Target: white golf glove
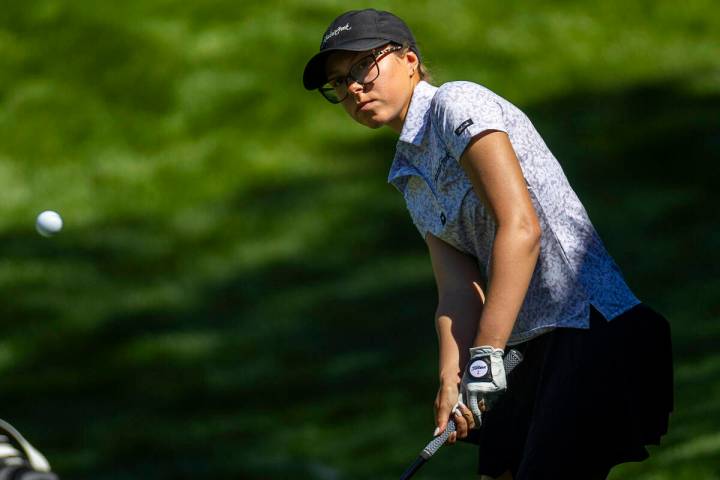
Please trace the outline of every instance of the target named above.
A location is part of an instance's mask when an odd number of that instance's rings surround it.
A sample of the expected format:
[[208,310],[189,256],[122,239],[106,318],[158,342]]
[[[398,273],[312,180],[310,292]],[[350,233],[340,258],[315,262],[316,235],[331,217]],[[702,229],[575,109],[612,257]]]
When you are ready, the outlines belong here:
[[503,361],[504,350],[490,346],[480,346],[469,349],[470,357],[461,382],[461,399],[471,410],[475,418],[475,428],[479,428],[481,424],[481,415],[482,411],[488,410],[496,400],[507,388],[505,367]]

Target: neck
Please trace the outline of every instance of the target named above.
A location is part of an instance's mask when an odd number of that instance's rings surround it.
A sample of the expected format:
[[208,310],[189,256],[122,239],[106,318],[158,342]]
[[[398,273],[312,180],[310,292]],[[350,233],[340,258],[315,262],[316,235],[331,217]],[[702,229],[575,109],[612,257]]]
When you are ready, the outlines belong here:
[[402,133],[402,130],[412,98],[414,90],[417,85],[421,80],[417,74],[410,77],[410,81],[408,85],[409,90],[406,96],[406,99],[404,103],[400,113],[397,117],[387,124],[390,128],[398,134]]

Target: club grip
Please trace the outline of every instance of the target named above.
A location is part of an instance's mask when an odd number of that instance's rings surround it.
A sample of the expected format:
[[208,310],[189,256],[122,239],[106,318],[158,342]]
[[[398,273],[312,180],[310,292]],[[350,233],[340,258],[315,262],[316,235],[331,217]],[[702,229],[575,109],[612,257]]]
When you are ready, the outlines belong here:
[[[445,443],[451,433],[456,430],[456,426],[454,420],[450,419],[445,430],[428,444],[421,453],[421,457],[427,460]],[[518,364],[522,362],[523,356],[519,351],[512,349],[503,357],[503,362],[505,367],[506,375],[510,373]]]
[[506,373],[506,375],[510,373],[518,365],[522,362],[523,358],[522,354],[518,350],[512,349],[505,355],[503,361]]

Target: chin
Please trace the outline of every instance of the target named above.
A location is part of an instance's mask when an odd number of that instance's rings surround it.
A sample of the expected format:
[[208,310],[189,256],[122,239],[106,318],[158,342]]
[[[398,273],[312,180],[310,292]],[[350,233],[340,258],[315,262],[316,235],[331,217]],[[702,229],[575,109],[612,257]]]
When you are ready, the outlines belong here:
[[369,128],[373,129],[377,129],[383,126],[388,122],[383,119],[375,116],[368,118],[356,118],[357,122]]
[[371,129],[377,129],[383,126],[385,124],[383,123],[376,123],[372,122],[374,123],[363,123],[363,125]]

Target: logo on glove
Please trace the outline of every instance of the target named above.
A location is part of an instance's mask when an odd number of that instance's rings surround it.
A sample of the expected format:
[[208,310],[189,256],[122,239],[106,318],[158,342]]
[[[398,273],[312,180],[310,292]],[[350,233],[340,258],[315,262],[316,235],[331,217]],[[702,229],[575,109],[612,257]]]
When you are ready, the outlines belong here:
[[473,378],[482,378],[487,374],[489,369],[489,365],[485,361],[481,360],[476,360],[469,366],[469,372]]

